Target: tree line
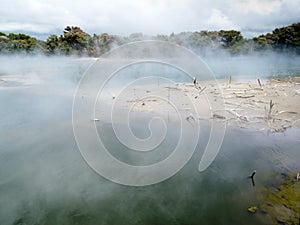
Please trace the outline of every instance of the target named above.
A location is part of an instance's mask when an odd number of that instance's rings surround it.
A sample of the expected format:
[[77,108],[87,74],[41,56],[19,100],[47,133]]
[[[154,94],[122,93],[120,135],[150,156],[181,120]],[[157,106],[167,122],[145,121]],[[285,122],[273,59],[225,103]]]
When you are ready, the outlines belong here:
[[12,33],[6,34],[0,31],[0,54],[18,53],[22,52],[31,54],[42,53],[51,55],[55,54],[72,55],[100,56],[114,47],[134,41],[147,40],[147,39],[169,41],[192,49],[200,54],[209,51],[218,51],[223,50],[233,54],[245,54],[253,52],[264,52],[268,51],[287,52],[296,54],[300,54],[300,23],[295,23],[288,26],[275,29],[270,33],[249,39],[243,37],[240,31],[232,30],[209,31],[189,32],[184,32],[176,34],[165,35],[147,36],[140,33],[135,33],[125,37],[104,33],[100,35],[90,35],[82,30],[80,27],[72,26],[67,26],[60,36],[53,34],[48,37],[45,41],[37,39],[25,34],[16,34]]

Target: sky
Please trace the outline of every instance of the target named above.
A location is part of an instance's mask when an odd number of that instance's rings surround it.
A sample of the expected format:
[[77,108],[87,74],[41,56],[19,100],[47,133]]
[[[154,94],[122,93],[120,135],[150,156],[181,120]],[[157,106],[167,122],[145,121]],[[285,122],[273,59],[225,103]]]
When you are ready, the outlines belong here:
[[67,25],[80,27],[86,32],[90,34],[97,34],[106,33],[127,36],[132,33],[140,32],[147,35],[166,34],[188,31],[211,30],[209,31],[234,29],[241,31],[243,36],[248,38],[269,32],[278,27],[282,27],[296,22],[300,22],[300,0],[0,0],[1,5],[0,12],[0,31],[7,33],[11,32],[18,33],[24,33],[39,37],[46,37],[52,34],[62,34],[63,30]]

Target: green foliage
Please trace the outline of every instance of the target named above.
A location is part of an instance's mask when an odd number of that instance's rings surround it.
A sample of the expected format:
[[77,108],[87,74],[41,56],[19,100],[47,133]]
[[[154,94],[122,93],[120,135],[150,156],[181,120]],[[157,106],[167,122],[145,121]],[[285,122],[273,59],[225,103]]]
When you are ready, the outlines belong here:
[[240,41],[236,42],[231,46],[228,49],[228,50],[230,53],[235,55],[236,54],[246,54],[250,52],[251,48],[250,45],[251,47],[251,43],[250,41],[245,39],[241,39]]
[[58,52],[57,51],[59,50],[59,40],[57,36],[56,35],[52,35],[50,36],[49,36],[46,42],[46,45],[47,53],[53,54]]
[[271,45],[270,41],[264,36],[258,36],[260,37],[255,37],[252,39],[253,43],[253,50],[258,51],[267,50],[271,49],[272,46]]
[[67,26],[64,31],[64,34],[60,36],[59,41],[60,50],[65,53],[68,54],[81,54],[87,49],[89,42],[90,36],[86,33],[81,30],[81,28],[77,27],[71,27]]
[[271,224],[283,224],[290,225],[299,224],[300,218],[300,209],[299,205],[300,193],[300,181],[295,181],[294,175],[290,175],[285,178],[279,186],[275,187],[275,185],[271,188],[263,188],[260,192],[260,199],[261,205],[260,207],[261,211],[271,219]]
[[5,33],[0,32],[0,53],[6,52],[7,44],[8,37],[7,37]]
[[6,47],[9,52],[20,52],[24,51],[28,53],[31,52],[33,52],[37,46],[37,39],[29,36],[25,34],[15,34],[11,33],[7,36],[8,38],[8,39]]
[[251,52],[269,51],[269,50],[289,52],[300,54],[300,23],[296,23],[289,26],[275,29],[273,32],[250,39],[243,38],[240,31],[232,30],[208,31],[184,32],[177,34],[172,33],[169,35],[158,35],[154,37],[145,36],[141,33],[133,33],[128,37],[124,37],[103,33],[99,35],[95,35],[91,36],[78,27],[68,26],[64,29],[63,34],[59,37],[53,34],[48,37],[46,41],[41,41],[29,36],[25,34],[17,34],[11,33],[7,35],[4,33],[0,32],[0,53],[8,53],[21,52],[32,53],[36,51],[40,51],[49,54],[74,54],[81,55],[98,56],[103,54],[110,50],[112,46],[125,44],[129,42],[149,39],[153,39],[172,42],[192,49],[197,53],[201,54],[204,50],[214,51],[216,52],[222,50],[226,51],[232,54],[245,54]]
[[114,37],[106,33],[103,33],[103,34],[96,36],[98,35],[94,35],[95,44],[97,55],[102,54],[110,50],[111,44],[113,43],[114,39]]
[[231,30],[227,31],[221,30],[219,33],[221,37],[221,43],[223,47],[228,48],[232,47],[233,46],[243,40],[243,38],[240,32],[240,31]]
[[280,28],[276,28],[271,34],[269,32],[268,34],[259,36],[257,41],[257,38],[253,38],[253,41],[258,42],[259,46],[260,47],[264,47],[260,50],[262,50],[265,48],[272,48],[273,50],[280,51],[287,51],[294,52],[299,54],[300,52],[300,23],[295,23],[289,26]]

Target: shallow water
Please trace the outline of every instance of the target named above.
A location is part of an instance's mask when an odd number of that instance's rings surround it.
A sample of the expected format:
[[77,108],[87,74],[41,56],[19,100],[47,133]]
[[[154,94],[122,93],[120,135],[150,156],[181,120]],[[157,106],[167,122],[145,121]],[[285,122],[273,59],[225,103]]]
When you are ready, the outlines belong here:
[[[300,170],[299,157],[300,132],[296,129],[290,129],[283,133],[275,134],[228,127],[220,153],[210,167],[201,173],[197,170],[204,146],[209,135],[209,125],[202,121],[199,143],[193,156],[186,166],[174,176],[161,183],[144,187],[127,187],[110,182],[93,171],[82,158],[75,141],[72,126],[72,102],[80,75],[78,71],[84,71],[91,61],[78,63],[77,59],[50,59],[51,66],[45,61],[39,62],[45,69],[27,64],[22,77],[33,82],[20,82],[9,85],[0,84],[0,210],[0,224],[269,224],[257,214],[252,215],[247,212],[248,206],[260,204],[258,198],[260,187],[277,183],[274,174]],[[141,156],[126,152],[114,137],[110,124],[100,122],[96,124],[99,133],[113,154],[130,163],[141,160]],[[156,151],[163,150],[162,154],[152,154],[145,164],[163,159],[170,153],[166,147],[171,147],[179,134],[173,129],[175,125],[170,124],[166,140]],[[255,168],[257,171],[255,188],[247,177]],[[142,126],[135,127],[141,137],[147,136],[149,131]],[[4,76],[19,76],[22,66],[9,73],[8,68]]]
[[227,55],[213,56],[208,56],[204,58],[206,62],[210,67],[218,78],[228,79],[230,75],[234,79],[238,79],[242,78],[247,79],[255,79],[259,78],[261,79],[283,77],[292,76],[299,76],[300,72],[300,65],[299,63],[300,57],[296,55],[283,54],[275,53],[267,53],[263,54],[257,54],[231,57]]

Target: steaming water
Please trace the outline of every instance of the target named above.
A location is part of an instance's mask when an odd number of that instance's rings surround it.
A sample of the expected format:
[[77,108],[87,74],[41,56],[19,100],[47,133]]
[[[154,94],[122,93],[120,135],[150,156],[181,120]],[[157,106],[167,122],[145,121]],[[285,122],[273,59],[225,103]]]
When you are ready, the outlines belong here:
[[232,57],[226,56],[212,57],[208,56],[205,60],[214,72],[219,78],[224,78],[228,79],[230,75],[234,78],[271,78],[278,77],[295,76],[299,76],[300,72],[300,57],[286,54],[281,55],[279,54],[271,54],[267,55],[248,55]]
[[[291,129],[283,134],[270,134],[248,130],[228,129],[220,152],[213,164],[201,174],[197,171],[204,145],[209,133],[208,124],[201,124],[201,136],[195,154],[186,166],[172,178],[156,185],[134,188],[114,184],[95,173],[84,161],[77,147],[73,134],[71,120],[73,96],[80,78],[93,59],[55,58],[32,57],[27,58],[11,57],[1,57],[0,63],[0,224],[268,224],[268,222],[257,215],[248,214],[247,207],[258,204],[257,196],[261,187],[271,185],[276,182],[275,173],[300,170],[299,130]],[[110,147],[112,153],[120,156],[122,160],[130,162],[132,158],[124,151],[120,155],[120,143],[116,142],[110,124],[99,122],[97,127],[106,145]],[[173,145],[179,134],[174,132],[171,125],[167,140],[160,150]],[[255,168],[257,171],[256,186],[252,187],[251,181],[246,178]],[[143,127],[137,127],[141,136],[148,136],[148,130]],[[221,71],[221,67],[225,68],[228,64],[221,65],[219,60],[212,69]],[[299,64],[295,63],[293,72],[287,72],[299,76]],[[226,76],[228,72],[224,70],[217,75]],[[167,156],[165,151],[159,158]],[[249,72],[245,64],[245,73]],[[285,67],[279,67],[278,73]],[[284,69],[282,76],[287,76]]]

